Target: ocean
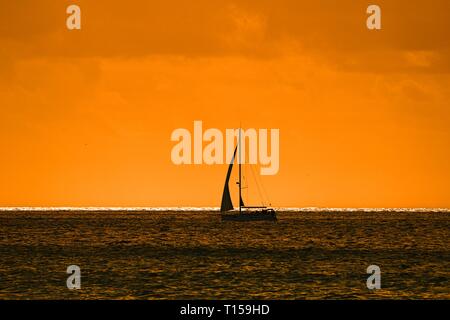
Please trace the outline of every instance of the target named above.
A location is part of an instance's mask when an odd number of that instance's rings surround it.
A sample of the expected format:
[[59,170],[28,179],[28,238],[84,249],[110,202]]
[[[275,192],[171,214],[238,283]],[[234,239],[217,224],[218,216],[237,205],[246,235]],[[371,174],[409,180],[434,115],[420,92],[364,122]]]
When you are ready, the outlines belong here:
[[[222,222],[218,211],[210,209],[53,209],[10,209],[0,210],[0,299],[450,299],[450,212],[446,210],[416,210],[284,209],[278,212],[278,222]],[[66,285],[67,269],[71,265],[79,266],[81,273],[81,290],[69,290]],[[381,289],[369,290],[366,285],[367,269],[371,265],[379,266],[381,273]]]

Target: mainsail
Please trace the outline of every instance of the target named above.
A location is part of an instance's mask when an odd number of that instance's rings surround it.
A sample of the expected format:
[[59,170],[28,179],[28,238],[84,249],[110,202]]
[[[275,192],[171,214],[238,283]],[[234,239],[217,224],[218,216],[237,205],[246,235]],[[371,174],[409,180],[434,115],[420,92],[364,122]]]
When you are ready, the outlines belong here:
[[236,147],[228,169],[225,184],[222,198],[221,209],[222,212],[229,211],[234,209],[229,189],[229,181],[231,174],[237,149],[237,145]]

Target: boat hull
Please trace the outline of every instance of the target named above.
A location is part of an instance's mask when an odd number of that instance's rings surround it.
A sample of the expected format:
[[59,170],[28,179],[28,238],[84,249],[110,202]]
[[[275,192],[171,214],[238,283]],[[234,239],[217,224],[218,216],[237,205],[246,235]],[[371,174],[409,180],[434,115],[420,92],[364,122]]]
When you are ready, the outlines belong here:
[[260,212],[242,213],[222,213],[221,215],[222,221],[243,221],[241,222],[250,221],[277,221],[276,213],[273,211],[268,211],[264,212]]

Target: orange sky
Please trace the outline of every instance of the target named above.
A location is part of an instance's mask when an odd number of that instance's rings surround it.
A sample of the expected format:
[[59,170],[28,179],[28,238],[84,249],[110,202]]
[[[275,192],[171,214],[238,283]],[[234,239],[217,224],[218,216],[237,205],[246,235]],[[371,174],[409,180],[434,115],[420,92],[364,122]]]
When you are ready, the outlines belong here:
[[[240,121],[247,128],[280,128],[280,170],[277,175],[261,177],[274,206],[381,207],[450,207],[450,4],[449,0],[343,1],[258,0],[224,1],[199,0],[195,1],[143,0],[115,1],[23,0],[0,2],[0,206],[219,206],[227,166],[175,166],[170,160],[170,133],[177,128],[192,128],[193,120],[202,120],[205,128],[236,128]],[[82,31],[67,31],[65,22],[67,5],[80,4],[82,12]],[[366,7],[374,2],[382,8],[382,31],[369,31],[366,27]]]

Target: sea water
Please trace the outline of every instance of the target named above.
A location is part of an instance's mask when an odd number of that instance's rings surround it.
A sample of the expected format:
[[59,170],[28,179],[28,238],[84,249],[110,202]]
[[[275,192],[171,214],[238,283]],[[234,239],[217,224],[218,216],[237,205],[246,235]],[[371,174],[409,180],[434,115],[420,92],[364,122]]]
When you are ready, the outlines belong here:
[[[355,299],[450,298],[450,213],[441,211],[385,210],[286,210],[278,213],[278,222],[222,222],[218,211],[185,209],[111,210],[83,209],[36,210],[22,209],[0,210],[0,299]],[[369,265],[378,265],[381,271],[381,290],[369,290],[365,282],[369,276],[366,272]],[[68,290],[66,268],[71,265],[79,266],[81,275],[81,290]]]

